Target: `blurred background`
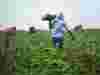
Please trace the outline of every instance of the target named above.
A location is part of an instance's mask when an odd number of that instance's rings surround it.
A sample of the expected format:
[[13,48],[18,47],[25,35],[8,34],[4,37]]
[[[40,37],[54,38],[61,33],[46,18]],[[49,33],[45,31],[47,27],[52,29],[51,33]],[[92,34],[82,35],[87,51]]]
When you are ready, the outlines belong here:
[[99,2],[100,4],[99,0],[74,0],[76,1],[70,0],[48,0],[50,1],[44,0],[35,0],[37,1],[31,0],[0,0],[0,24],[8,26],[6,25],[12,25],[17,27],[17,30],[27,30],[28,27],[33,25],[38,29],[44,30],[48,30],[48,24],[47,22],[43,22],[41,21],[41,17],[44,13],[48,12],[49,13],[58,13],[59,11],[63,11],[65,18],[66,21],[73,26],[74,25],[82,23],[82,24],[86,24],[85,27],[86,28],[97,28],[99,27],[100,29],[100,20],[99,22],[100,16],[100,7]]

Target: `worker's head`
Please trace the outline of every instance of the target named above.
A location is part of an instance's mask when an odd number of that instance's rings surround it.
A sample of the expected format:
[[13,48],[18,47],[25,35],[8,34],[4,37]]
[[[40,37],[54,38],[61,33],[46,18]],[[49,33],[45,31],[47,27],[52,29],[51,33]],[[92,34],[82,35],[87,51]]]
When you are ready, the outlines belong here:
[[58,17],[57,15],[58,19],[64,20],[64,16],[62,12],[59,12]]
[[61,13],[60,11],[59,16],[64,16],[62,11]]

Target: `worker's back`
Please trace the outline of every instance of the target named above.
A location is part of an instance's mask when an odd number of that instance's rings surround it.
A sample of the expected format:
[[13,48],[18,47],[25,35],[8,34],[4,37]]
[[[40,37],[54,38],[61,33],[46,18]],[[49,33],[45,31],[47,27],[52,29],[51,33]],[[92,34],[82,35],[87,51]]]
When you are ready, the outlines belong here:
[[53,24],[53,28],[51,29],[52,33],[52,37],[63,37],[64,33],[64,16],[58,16],[54,19]]

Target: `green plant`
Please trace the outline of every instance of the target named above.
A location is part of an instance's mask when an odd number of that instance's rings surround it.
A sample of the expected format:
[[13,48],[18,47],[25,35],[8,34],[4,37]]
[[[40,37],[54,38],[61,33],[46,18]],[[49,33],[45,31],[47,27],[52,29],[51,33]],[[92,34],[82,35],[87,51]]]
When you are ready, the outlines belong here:
[[28,48],[24,50],[22,49],[17,49],[17,63],[16,61],[17,65],[17,69],[16,71],[18,75],[24,74],[22,75],[28,75],[26,74],[31,75],[32,73],[32,75],[36,74],[34,75],[71,75],[71,74],[75,75],[79,75],[79,65],[75,64],[71,64],[66,62],[62,59],[64,59],[64,52],[63,54],[64,50],[62,49],[57,49],[59,50],[51,48],[39,49],[28,49]]

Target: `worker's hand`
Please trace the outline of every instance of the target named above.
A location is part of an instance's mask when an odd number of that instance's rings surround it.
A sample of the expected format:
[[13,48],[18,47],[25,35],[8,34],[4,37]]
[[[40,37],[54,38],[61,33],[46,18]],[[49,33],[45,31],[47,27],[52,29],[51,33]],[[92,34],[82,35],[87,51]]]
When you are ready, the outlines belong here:
[[71,36],[71,40],[75,40],[75,38],[70,30],[68,30],[69,35]]

